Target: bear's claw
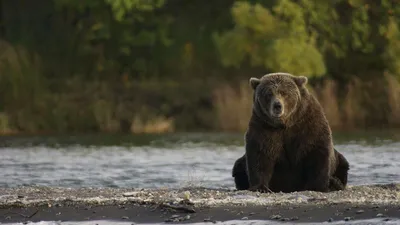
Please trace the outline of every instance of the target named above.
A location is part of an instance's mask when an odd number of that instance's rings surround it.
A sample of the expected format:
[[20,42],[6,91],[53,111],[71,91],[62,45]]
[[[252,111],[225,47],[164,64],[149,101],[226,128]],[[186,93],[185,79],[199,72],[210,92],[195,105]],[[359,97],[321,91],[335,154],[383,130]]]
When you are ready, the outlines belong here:
[[263,193],[272,193],[272,192],[267,185],[260,184],[262,185],[256,185],[250,188],[249,187],[249,191],[251,191]]

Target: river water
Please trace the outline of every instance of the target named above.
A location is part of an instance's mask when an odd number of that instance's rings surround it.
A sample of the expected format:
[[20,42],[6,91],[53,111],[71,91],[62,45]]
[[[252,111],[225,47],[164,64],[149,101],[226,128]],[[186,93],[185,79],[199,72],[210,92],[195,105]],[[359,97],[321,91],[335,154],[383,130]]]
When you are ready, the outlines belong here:
[[[39,185],[69,187],[127,187],[146,188],[169,187],[174,188],[192,185],[214,188],[234,188],[234,183],[231,175],[231,171],[234,161],[244,153],[243,143],[243,134],[200,133],[182,134],[154,135],[89,135],[30,137],[0,137],[0,187],[13,187],[23,185]],[[400,132],[381,131],[357,133],[341,133],[334,136],[335,145],[336,149],[343,153],[350,163],[349,185],[378,184],[400,182]],[[131,224],[114,221],[61,222],[53,221],[44,221],[29,224],[41,225],[70,224],[78,225],[97,224]],[[379,220],[363,220],[359,221],[329,223],[333,224],[399,224],[400,220],[393,220],[386,222]],[[282,223],[271,221],[226,221],[218,223],[226,225],[237,224],[272,224],[277,225]],[[195,223],[192,225],[200,225],[206,223]]]
[[[155,135],[87,135],[35,137],[1,137],[0,142],[0,187],[12,187],[22,185],[39,185],[69,187],[125,187],[150,188],[167,187],[174,188],[192,185],[215,188],[235,188],[231,173],[233,162],[244,153],[243,134],[199,133],[181,134]],[[335,148],[344,154],[350,163],[349,180],[350,185],[372,184],[400,182],[400,132],[388,132],[377,131],[373,132],[339,134],[334,137]]]

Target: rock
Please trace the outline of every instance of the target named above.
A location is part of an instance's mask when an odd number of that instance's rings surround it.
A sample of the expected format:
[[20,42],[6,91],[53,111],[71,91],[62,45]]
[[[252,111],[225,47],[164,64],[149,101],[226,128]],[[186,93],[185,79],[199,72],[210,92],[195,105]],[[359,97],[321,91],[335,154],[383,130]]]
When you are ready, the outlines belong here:
[[345,221],[349,221],[353,218],[349,217],[345,217],[344,219]]
[[133,197],[137,196],[139,192],[127,192],[122,194],[124,195],[122,196],[127,197]]
[[356,214],[360,214],[364,213],[364,210],[360,210],[356,211]]
[[282,217],[279,215],[273,215],[269,218],[276,220],[278,220]]
[[186,200],[190,200],[190,193],[191,195],[190,191],[185,191],[181,197]]
[[375,216],[378,217],[383,217],[385,216],[381,213],[379,213]]
[[190,215],[186,215],[184,218],[184,220],[188,220],[192,218],[191,217]]
[[296,216],[289,219],[292,221],[300,220],[299,219],[299,217]]
[[243,217],[242,220],[248,220],[248,217]]
[[121,218],[126,220],[130,218],[126,216],[125,216],[124,216]]
[[329,218],[328,221],[329,222],[333,222],[335,220],[333,218]]
[[175,214],[170,217],[172,219],[174,219],[179,217],[181,216]]

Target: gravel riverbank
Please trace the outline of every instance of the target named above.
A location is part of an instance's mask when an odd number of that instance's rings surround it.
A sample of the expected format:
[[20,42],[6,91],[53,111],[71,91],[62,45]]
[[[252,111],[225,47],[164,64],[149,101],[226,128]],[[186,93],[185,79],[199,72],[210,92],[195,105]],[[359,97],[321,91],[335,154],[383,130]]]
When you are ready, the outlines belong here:
[[223,221],[241,219],[245,220],[250,219],[308,222],[315,222],[377,218],[388,220],[395,218],[400,218],[400,184],[349,186],[346,190],[328,193],[308,192],[263,194],[245,191],[236,191],[228,189],[207,189],[201,188],[163,189],[79,188],[64,188],[33,186],[34,187],[0,188],[0,222],[51,221],[78,221],[103,219],[132,221],[138,223],[176,222],[190,223],[208,221]]

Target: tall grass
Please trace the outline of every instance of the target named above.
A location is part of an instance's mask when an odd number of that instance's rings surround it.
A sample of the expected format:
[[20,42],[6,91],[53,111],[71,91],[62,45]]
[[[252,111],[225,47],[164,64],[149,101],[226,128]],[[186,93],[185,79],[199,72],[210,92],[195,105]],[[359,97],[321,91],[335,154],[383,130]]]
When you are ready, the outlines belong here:
[[311,93],[316,96],[324,110],[326,116],[329,122],[332,129],[337,129],[341,128],[342,124],[343,124],[339,107],[339,104],[337,96],[337,83],[332,80],[325,80],[322,85],[319,85],[314,88],[315,92]]
[[390,110],[389,117],[389,123],[395,126],[400,126],[400,82],[395,77],[388,74],[385,74],[385,78],[388,84],[388,102]]
[[131,128],[132,133],[166,133],[173,132],[174,130],[174,120],[171,118],[167,118],[163,116],[156,116],[151,119],[144,120],[143,117],[139,116],[135,116],[132,123]]
[[[336,82],[331,80],[324,81],[322,85],[318,85],[314,87],[310,87],[311,93],[315,95],[323,108],[332,130],[349,130],[354,129],[375,127],[400,128],[400,82],[393,76],[389,75],[385,75],[383,80],[375,81],[363,82],[356,78],[345,87],[338,92],[338,87]],[[232,86],[226,85],[216,89],[213,101],[215,106],[217,121],[219,126],[218,129],[226,131],[242,131],[246,130],[251,111],[252,103],[252,91],[248,86],[247,82],[242,82],[240,88],[236,89]]]
[[[5,111],[13,111],[14,113],[8,113],[8,116],[13,123],[9,125],[11,130],[18,127],[22,127],[27,130],[33,131],[39,129],[35,124],[40,124],[38,116],[41,107],[39,99],[42,97],[45,91],[44,85],[42,61],[39,55],[26,49],[21,46],[14,46],[4,40],[0,40],[0,84],[2,99],[0,100],[3,105]],[[15,110],[24,108],[26,110]]]
[[[128,86],[115,82],[93,80],[89,82],[74,78],[80,75],[57,79],[58,83],[50,85],[41,56],[20,46],[14,46],[0,39],[0,133],[33,132],[47,131],[52,132],[88,131],[115,132],[121,131],[135,133],[160,133],[189,130],[246,131],[251,114],[253,92],[249,85],[247,80],[237,83],[227,83],[216,87],[200,83],[174,82],[156,81],[151,85],[144,82]],[[333,130],[339,130],[375,127],[400,128],[400,83],[393,75],[385,74],[380,80],[370,81],[363,81],[355,79],[344,87],[339,87],[335,81],[327,80],[322,84],[310,88],[320,102]]]
[[239,84],[239,88],[237,89],[229,85],[224,85],[216,88],[213,95],[214,99],[213,100],[217,121],[217,127],[224,131],[242,131],[246,129],[251,115],[252,101],[252,91],[248,83],[243,81]]

